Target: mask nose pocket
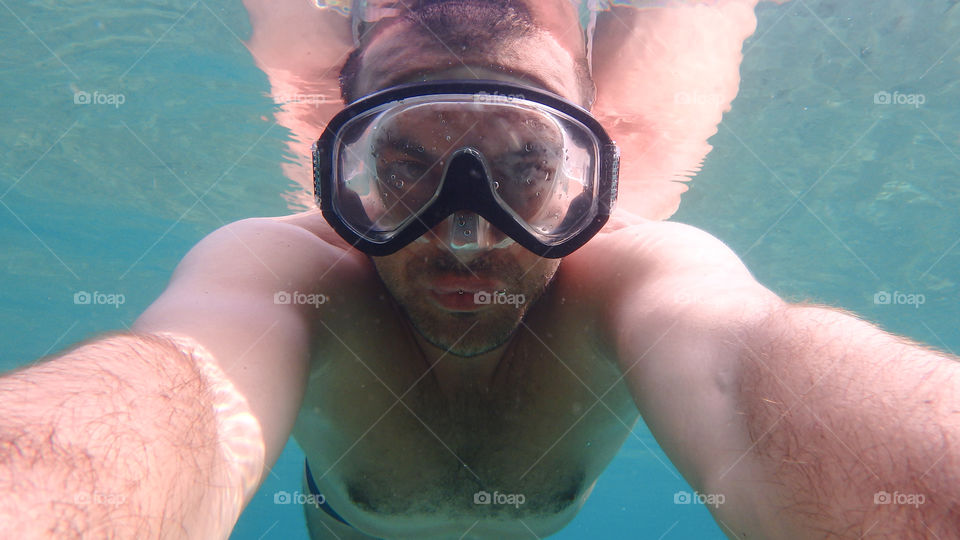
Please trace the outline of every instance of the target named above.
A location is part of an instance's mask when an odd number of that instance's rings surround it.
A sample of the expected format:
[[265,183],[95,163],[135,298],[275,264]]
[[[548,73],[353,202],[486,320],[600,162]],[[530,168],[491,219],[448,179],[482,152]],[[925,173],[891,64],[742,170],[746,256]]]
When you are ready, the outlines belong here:
[[448,166],[444,180],[444,184],[455,184],[459,191],[469,193],[475,196],[480,190],[485,189],[488,179],[487,173],[479,152],[471,148],[464,148],[456,152],[452,157]]
[[449,243],[452,248],[457,249],[476,249],[482,247],[484,232],[480,230],[481,222],[485,223],[476,213],[470,212],[456,212],[451,218]]
[[[456,190],[460,197],[459,206],[464,206],[468,202],[489,198],[488,191],[489,178],[480,153],[473,148],[464,148],[457,151],[452,157],[448,166],[444,180],[444,185]],[[495,243],[490,224],[475,212],[461,210],[456,212],[448,218],[448,245],[454,250],[484,249]]]

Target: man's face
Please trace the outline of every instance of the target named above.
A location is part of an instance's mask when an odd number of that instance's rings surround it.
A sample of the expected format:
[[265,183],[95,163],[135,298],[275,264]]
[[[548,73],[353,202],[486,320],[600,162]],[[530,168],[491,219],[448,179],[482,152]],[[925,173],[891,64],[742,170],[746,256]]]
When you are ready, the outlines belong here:
[[[462,250],[451,247],[449,223],[445,221],[417,241],[390,256],[372,258],[380,277],[419,333],[432,344],[460,356],[474,356],[497,348],[509,339],[532,304],[542,296],[559,267],[559,260],[541,258],[508,239],[494,228],[490,231],[495,248]],[[398,22],[381,31],[367,46],[357,85],[360,96],[397,84],[432,79],[495,79],[537,86],[561,95],[574,102],[580,101],[573,58],[549,35],[540,32],[506,44],[494,53],[471,56],[471,51],[457,51],[459,57],[434,39],[412,30],[407,22]],[[510,152],[512,145],[527,145],[522,136],[513,140],[487,141],[485,152]],[[487,304],[474,302],[477,293],[505,292],[507,294]],[[442,140],[423,143],[426,148],[444,145]],[[542,142],[549,139],[549,130],[539,130]],[[507,120],[490,117],[489,122],[502,122]],[[414,134],[402,134],[406,140]],[[522,121],[516,128],[522,131]]]

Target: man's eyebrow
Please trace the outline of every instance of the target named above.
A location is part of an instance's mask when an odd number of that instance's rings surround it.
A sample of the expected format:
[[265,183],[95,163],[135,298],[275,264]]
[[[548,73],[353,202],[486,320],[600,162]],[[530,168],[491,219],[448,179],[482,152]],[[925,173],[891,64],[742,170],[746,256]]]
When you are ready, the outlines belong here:
[[[412,156],[421,156],[429,160],[433,160],[437,157],[427,150],[422,144],[403,137],[394,137],[386,139],[385,147]],[[382,136],[375,141],[378,146],[385,144]],[[419,150],[423,147],[423,151]]]
[[385,136],[381,136],[376,139],[376,143],[378,149],[387,148],[407,153],[412,153],[411,149],[422,145],[415,144],[412,140],[404,138],[399,138],[392,136],[387,136],[385,141]]

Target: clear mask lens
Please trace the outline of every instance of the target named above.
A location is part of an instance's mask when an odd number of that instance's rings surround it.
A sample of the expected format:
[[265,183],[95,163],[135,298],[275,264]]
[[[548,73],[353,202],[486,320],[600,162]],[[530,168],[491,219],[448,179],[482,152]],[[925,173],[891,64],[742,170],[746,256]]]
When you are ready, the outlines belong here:
[[[524,100],[486,102],[466,101],[463,96],[433,95],[421,98],[415,97],[369,110],[346,123],[338,133],[336,148],[337,185],[334,202],[346,223],[360,235],[376,241],[387,241],[415,220],[438,198],[445,183],[467,180],[447,177],[447,164],[465,149],[482,157],[487,183],[499,208],[546,245],[556,245],[577,234],[590,224],[598,202],[600,145],[594,134],[584,125],[558,111]],[[459,211],[447,218],[444,239],[453,249],[488,249],[508,246],[513,242],[475,212]]]

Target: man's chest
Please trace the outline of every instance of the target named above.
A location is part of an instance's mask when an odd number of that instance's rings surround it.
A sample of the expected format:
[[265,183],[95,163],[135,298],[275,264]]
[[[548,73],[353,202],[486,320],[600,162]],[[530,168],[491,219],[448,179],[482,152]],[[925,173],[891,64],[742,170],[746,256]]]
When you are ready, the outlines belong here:
[[534,317],[520,329],[489,383],[464,387],[453,393],[445,392],[420,357],[413,338],[400,332],[375,340],[368,334],[342,337],[335,354],[314,371],[295,434],[306,453],[320,487],[364,512],[380,515],[419,514],[523,516],[558,514],[571,507],[585,494],[627,436],[637,415],[614,362],[604,356],[590,322],[554,314],[550,318]]

